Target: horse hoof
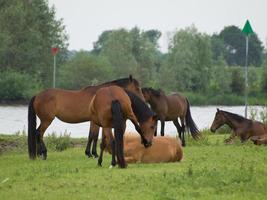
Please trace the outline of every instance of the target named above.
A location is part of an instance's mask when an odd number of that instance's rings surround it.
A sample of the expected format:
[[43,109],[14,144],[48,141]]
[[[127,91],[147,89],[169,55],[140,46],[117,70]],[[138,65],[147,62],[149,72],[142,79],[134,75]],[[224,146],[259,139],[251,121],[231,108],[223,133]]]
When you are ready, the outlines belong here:
[[97,154],[94,154],[94,157],[95,159],[99,157]]
[[115,166],[111,165],[110,164],[109,169],[111,169]]
[[86,152],[86,154],[88,158],[92,158],[93,157],[92,154],[88,153],[88,155]]
[[41,154],[40,157],[42,160],[46,160],[47,158],[47,156],[43,154]]

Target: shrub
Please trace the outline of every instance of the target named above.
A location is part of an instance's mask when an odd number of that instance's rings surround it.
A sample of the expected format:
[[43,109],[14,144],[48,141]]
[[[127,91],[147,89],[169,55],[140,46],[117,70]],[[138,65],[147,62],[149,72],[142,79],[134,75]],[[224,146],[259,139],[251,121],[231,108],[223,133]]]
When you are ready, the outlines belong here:
[[60,136],[56,136],[56,134],[54,132],[46,137],[45,136],[45,140],[47,144],[47,148],[50,149],[57,151],[61,151],[65,150],[71,146],[71,141],[70,134],[65,133],[62,135],[61,133]]
[[41,90],[41,84],[33,77],[28,74],[22,73],[12,70],[7,70],[0,72],[0,101],[7,101],[22,100],[26,100],[28,99],[40,90]]

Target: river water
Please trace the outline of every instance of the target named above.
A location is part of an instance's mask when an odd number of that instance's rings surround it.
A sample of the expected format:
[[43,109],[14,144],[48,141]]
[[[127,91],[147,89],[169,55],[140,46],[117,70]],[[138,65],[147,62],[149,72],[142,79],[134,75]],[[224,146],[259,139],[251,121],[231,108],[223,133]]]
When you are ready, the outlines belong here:
[[[27,131],[27,106],[0,106],[0,134],[14,134],[19,131],[23,131],[23,130]],[[244,106],[208,106],[202,107],[192,106],[191,111],[192,117],[199,129],[209,128],[212,123],[217,108],[238,114],[244,115]],[[66,133],[70,133],[72,137],[87,137],[89,128],[89,122],[75,124],[71,124],[65,123],[57,119],[55,119],[52,123],[47,130],[45,134],[54,132],[58,135]],[[165,133],[168,135],[176,135],[176,129],[172,122],[166,122],[165,127]],[[127,126],[126,131],[134,131],[134,127],[130,121],[127,121]],[[260,106],[253,106],[248,109],[250,114],[250,110],[255,109],[259,111],[264,108]],[[159,122],[158,125],[158,133],[160,129]],[[36,122],[39,123],[39,121]]]

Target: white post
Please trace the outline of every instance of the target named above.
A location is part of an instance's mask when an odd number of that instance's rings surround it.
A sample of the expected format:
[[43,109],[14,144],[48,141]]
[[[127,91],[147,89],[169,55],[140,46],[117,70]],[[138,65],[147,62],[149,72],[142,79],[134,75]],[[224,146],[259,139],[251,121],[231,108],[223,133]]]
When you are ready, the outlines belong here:
[[53,88],[57,87],[56,86],[56,53],[54,56],[54,64],[53,77]]
[[247,103],[248,104],[247,100],[248,92],[248,36],[246,36],[246,53],[245,68],[245,118],[247,118],[247,105],[248,107]]

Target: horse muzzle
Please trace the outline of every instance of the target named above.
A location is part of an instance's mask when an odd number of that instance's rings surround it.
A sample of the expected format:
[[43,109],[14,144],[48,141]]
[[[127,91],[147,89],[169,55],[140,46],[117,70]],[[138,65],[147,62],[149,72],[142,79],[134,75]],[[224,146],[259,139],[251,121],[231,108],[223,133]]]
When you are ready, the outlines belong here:
[[141,145],[142,143],[146,149],[147,148],[151,146],[152,145],[152,141],[148,142],[146,139],[142,139]]
[[144,147],[147,148],[151,146],[152,146],[152,142],[146,142],[145,144],[144,142]]
[[216,128],[215,130],[212,126],[210,129],[210,130],[213,134],[216,130]]

